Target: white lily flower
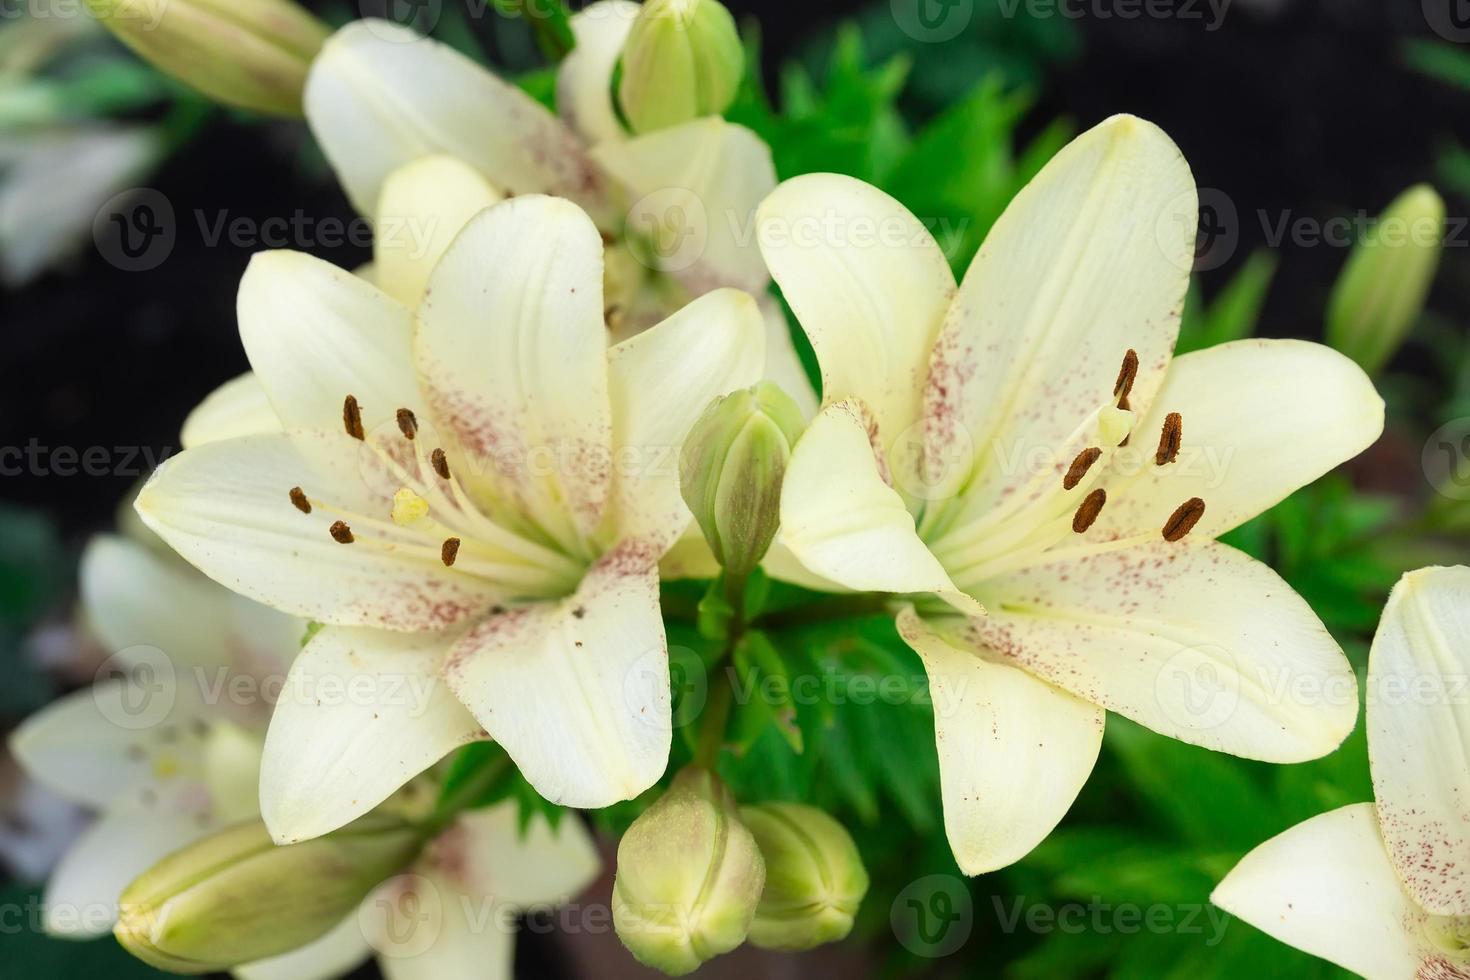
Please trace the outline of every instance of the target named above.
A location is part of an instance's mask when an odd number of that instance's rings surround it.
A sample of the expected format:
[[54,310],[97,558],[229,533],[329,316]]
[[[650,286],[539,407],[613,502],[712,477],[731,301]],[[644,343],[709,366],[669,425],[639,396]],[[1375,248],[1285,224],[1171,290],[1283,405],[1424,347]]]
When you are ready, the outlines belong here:
[[1463,802],[1470,791],[1470,721],[1463,693],[1470,666],[1470,567],[1429,567],[1406,574],[1391,592],[1369,654],[1367,734],[1376,803],[1354,804],[1311,818],[1253,849],[1224,879],[1210,897],[1214,903],[1278,939],[1373,980],[1462,980],[1470,977],[1470,817]]
[[1383,405],[1363,371],[1327,347],[1296,341],[1249,340],[1171,359],[1194,246],[1197,198],[1190,171],[1176,146],[1149,122],[1118,115],[1075,139],[1019,194],[993,228],[958,288],[941,251],[918,219],[874,187],[837,175],[807,175],[783,183],[762,206],[757,233],[771,272],[814,345],[822,371],[825,406],[797,445],[785,478],[779,544],[800,563],[768,559],[767,569],[817,586],[943,597],[899,614],[899,631],[924,661],[933,691],[946,830],[960,868],[973,874],[1004,866],[1027,854],[1063,817],[1096,762],[1107,709],[1175,738],[1249,758],[1285,762],[1321,757],[1345,738],[1356,718],[1355,680],[1342,652],[1310,609],[1270,568],[1212,540],[1373,443],[1382,429]]
[[599,874],[601,862],[592,839],[578,819],[567,814],[555,829],[539,816],[522,833],[518,826],[517,804],[508,802],[463,812],[432,842],[414,865],[380,885],[363,902],[360,909],[320,939],[290,953],[238,967],[231,972],[241,980],[322,980],[346,974],[374,954],[386,980],[509,980],[513,975],[514,942],[520,913],[566,902],[586,888]]
[[[690,522],[676,484],[678,446],[709,400],[760,378],[764,327],[754,300],[733,288],[709,292],[652,329],[609,349],[603,319],[602,239],[587,214],[568,201],[532,193],[482,210],[455,236],[435,236],[429,254],[378,248],[374,279],[404,283],[403,260],[432,264],[416,311],[363,279],[297,252],[270,252],[255,257],[240,286],[239,324],[255,380],[234,382],[191,418],[193,447],[163,464],[135,506],[149,526],[208,576],[266,605],[325,624],[294,663],[267,737],[261,789],[263,819],[282,843],[319,836],[363,814],[457,746],[489,736],[500,743],[543,797],[568,806],[599,807],[636,796],[663,774],[671,737],[666,645],[658,602],[657,562]],[[437,165],[412,165],[410,180],[436,181]],[[258,385],[276,417],[260,416]],[[428,200],[431,187],[404,196]]]
[[127,538],[104,536],[90,542],[80,563],[81,592],[89,626],[114,654],[110,662],[125,673],[63,698],[26,720],[10,737],[11,751],[30,777],[61,796],[101,814],[61,860],[46,886],[44,923],[49,933],[73,939],[107,935],[115,920],[117,899],[124,886],[163,855],[255,810],[254,787],[269,706],[260,698],[267,679],[281,676],[303,633],[304,623],[252,603],[212,583],[177,560]]

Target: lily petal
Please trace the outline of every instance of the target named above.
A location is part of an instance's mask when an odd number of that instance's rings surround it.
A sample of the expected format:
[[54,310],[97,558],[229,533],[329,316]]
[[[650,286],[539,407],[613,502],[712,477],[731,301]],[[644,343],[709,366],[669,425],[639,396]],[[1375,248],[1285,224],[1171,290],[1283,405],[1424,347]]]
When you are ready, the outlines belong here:
[[330,931],[307,945],[282,955],[236,967],[230,972],[240,980],[332,980],[345,975],[372,955],[373,951],[364,934],[355,911]]
[[1333,751],[1354,727],[1358,703],[1356,679],[1344,654],[1305,602],[1271,568],[1218,542],[1160,543],[1035,567],[995,580],[977,594],[991,614],[971,622],[970,641],[988,646],[1051,683],[1170,737],[1246,758],[1285,763],[1314,759]]
[[613,103],[612,78],[625,41],[641,6],[629,0],[600,0],[587,6],[569,19],[576,42],[575,47],[562,61],[557,73],[557,107],[559,115],[589,143],[623,139],[627,136]]
[[505,596],[507,590],[484,578],[444,567],[435,548],[419,553],[366,541],[339,545],[328,532],[337,515],[321,506],[303,515],[287,495],[293,486],[348,513],[385,516],[391,511],[387,496],[369,487],[375,461],[359,442],[343,434],[297,431],[287,434],[253,436],[205,445],[167,460],[141,491],[134,505],[148,527],[208,576],[251,599],[303,618],[334,625],[369,626],[397,631],[439,630],[480,612]]
[[510,802],[464,812],[432,845],[424,860],[441,874],[451,879],[460,894],[473,897],[490,897],[518,908],[563,903],[574,898],[597,878],[602,863],[592,839],[577,814],[565,813],[554,830],[543,816],[535,816],[522,834],[517,803]]
[[1461,694],[1470,668],[1470,567],[1429,567],[1405,574],[1391,594],[1372,645],[1369,662],[1368,743],[1379,821],[1392,861],[1406,890],[1424,909],[1440,915],[1470,916],[1470,819],[1464,802],[1470,797],[1470,710]]
[[502,200],[504,196],[471,167],[455,158],[437,155],[418,159],[391,172],[386,179],[374,218],[374,242],[373,283],[411,309],[419,303],[432,270],[457,233],[476,213]]
[[993,652],[969,648],[954,630],[926,622],[909,606],[898,617],[899,634],[924,661],[933,702],[946,832],[958,864],[965,874],[974,875],[996,870],[1020,860],[1049,835],[1070,808],[1094,767],[1102,741],[1105,711],[1003,662]]
[[952,466],[954,489],[964,491],[964,514],[982,513],[1029,474],[1004,462],[1038,450],[1055,452],[1088,414],[1110,400],[1126,350],[1136,349],[1140,364],[1129,402],[1136,411],[1148,408],[1160,384],[1176,338],[1195,242],[1197,199],[1191,172],[1175,144],[1157,127],[1133,116],[1112,117],[1072,141],[1017,195],[993,227],[966,274],[935,346],[924,403],[926,454],[945,460],[969,448],[976,468]]
[[324,627],[301,652],[287,677],[268,730],[261,768],[260,793],[262,816],[277,843],[286,844],[310,839],[337,829],[372,809],[413,778],[456,748],[485,737],[482,729],[438,676],[449,640],[433,634],[395,634],[372,630]]
[[511,906],[474,901],[460,892],[455,880],[421,862],[414,872],[390,878],[366,899],[358,918],[371,946],[378,952],[378,965],[386,980],[441,980],[452,977],[473,977],[479,980],[512,980],[515,937],[519,925]]
[[302,95],[308,123],[358,212],[371,216],[380,200],[384,181],[394,169],[419,157],[435,154],[451,155],[478,169],[494,186],[521,194],[543,192],[569,198],[596,212],[606,211],[607,182],[568,127],[528,95],[452,49],[387,20],[355,20],[334,33],[314,60]]
[[304,253],[281,250],[255,254],[242,278],[236,303],[242,341],[256,376],[285,427],[341,431],[344,400],[351,394],[360,403],[364,427],[370,434],[398,437],[394,416],[398,408],[423,409],[412,358],[412,313],[407,307],[353,274]]
[[1353,804],[1314,817],[1257,846],[1219,883],[1210,901],[1279,940],[1374,980],[1430,976],[1420,972],[1420,942],[1411,927],[1423,917],[1399,886],[1385,850],[1372,803]]
[[[932,592],[966,603],[941,565],[916,534],[913,520],[898,493],[886,483],[869,436],[870,429],[863,406],[855,401],[844,401],[824,407],[798,441],[784,477],[781,505],[781,542],[807,571],[857,591],[881,591],[897,593]],[[984,611],[970,599],[968,611],[978,614]]]
[[263,387],[253,373],[247,372],[215,388],[187,417],[180,436],[182,448],[187,449],[209,442],[247,435],[280,431],[281,424]]
[[602,293],[602,241],[587,215],[569,201],[533,195],[514,198],[477,215],[460,233],[435,270],[418,313],[415,356],[438,420],[480,462],[489,481],[506,491],[547,530],[564,540],[570,533],[589,537],[599,525],[609,487],[610,416]]
[[593,158],[626,187],[633,202],[626,218],[629,234],[658,238],[652,264],[681,282],[691,295],[698,295],[720,286],[733,286],[754,293],[763,292],[770,278],[751,237],[756,229],[756,209],[777,184],[770,148],[750,129],[709,116],[628,139],[600,143],[592,148]]
[[[1173,361],[1147,415],[1136,426],[1129,446],[1115,452],[1110,461],[1114,473],[1104,478],[1109,500],[1089,537],[1105,539],[1158,530],[1180,503],[1194,496],[1206,501],[1206,510],[1191,534],[1214,538],[1264,511],[1374,443],[1384,428],[1384,405],[1366,374],[1350,359],[1325,346],[1302,341],[1250,339],[1186,354]],[[1155,464],[1155,451],[1168,412],[1181,415],[1182,442],[1176,461],[1162,466]]]
[[677,485],[679,452],[691,427],[714,398],[753,384],[760,378],[764,360],[764,324],[754,299],[736,289],[719,289],[698,298],[656,326],[614,347],[607,355],[613,424],[614,504],[609,517],[613,540],[638,537],[662,552],[673,545],[692,519]]
[[490,617],[454,646],[444,669],[452,689],[516,763],[525,777],[546,800],[570,807],[597,808],[635,797],[658,779],[666,767],[672,738],[666,639],[660,615],[656,550],[637,542],[626,542],[606,555],[589,570],[575,595],[556,603],[544,602]]
[[167,801],[155,800],[151,806],[130,799],[106,811],[70,848],[50,877],[44,894],[44,927],[49,934],[74,939],[91,938],[109,933],[116,920],[118,899],[126,886],[160,859],[218,828],[204,812],[171,805]]
[[953,275],[941,249],[926,228],[894,198],[852,177],[814,173],[784,181],[760,206],[756,229],[761,251],[775,280],[814,347],[821,370],[824,401],[858,397],[870,408],[886,447],[919,417],[930,353],[955,287]]

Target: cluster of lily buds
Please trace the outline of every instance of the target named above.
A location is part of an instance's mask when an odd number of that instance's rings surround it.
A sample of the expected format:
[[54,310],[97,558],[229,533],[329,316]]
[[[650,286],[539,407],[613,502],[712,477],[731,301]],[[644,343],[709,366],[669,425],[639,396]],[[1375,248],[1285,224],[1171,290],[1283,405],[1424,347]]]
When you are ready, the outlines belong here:
[[749,941],[758,947],[781,950],[803,950],[845,938],[869,883],[852,837],[834,819],[813,807],[780,803],[738,808],[730,790],[710,771],[691,765],[675,778],[669,790],[632,824],[620,843],[613,901],[614,921],[619,937],[637,959],[672,976],[686,975],[708,960]]

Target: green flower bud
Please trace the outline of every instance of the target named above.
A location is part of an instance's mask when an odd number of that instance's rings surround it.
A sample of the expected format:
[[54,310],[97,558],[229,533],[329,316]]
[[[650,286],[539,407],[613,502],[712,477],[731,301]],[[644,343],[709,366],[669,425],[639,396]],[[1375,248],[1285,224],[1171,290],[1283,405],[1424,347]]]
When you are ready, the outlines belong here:
[[846,937],[870,882],[855,844],[845,828],[825,812],[810,806],[786,803],[769,803],[741,808],[741,817],[755,838],[766,863],[766,883],[748,936],[753,944],[763,948],[790,951],[805,950]]
[[1333,347],[1352,358],[1370,374],[1376,373],[1396,352],[1419,315],[1439,262],[1445,222],[1445,204],[1432,187],[1422,184],[1410,188],[1392,202],[1362,241],[1358,242],[1334,285],[1326,315],[1326,338]]
[[146,61],[222,103],[267,113],[298,117],[302,115],[301,97],[309,65],[330,32],[323,24],[291,0],[85,0],[93,15]]
[[763,558],[779,526],[779,506],[782,483],[791,450],[804,425],[799,407],[777,385],[764,381],[751,388],[737,391],[712,402],[693,426],[683,446],[680,461],[680,490],[718,561],[731,575],[749,574]]
[[625,119],[638,134],[678,125],[700,117],[721,115],[734,100],[744,73],[744,53],[733,18],[718,0],[648,0],[642,7],[623,47],[618,97]]
[[612,906],[615,927],[622,942],[640,962],[674,976],[688,973],[705,961],[743,943],[761,894],[765,874],[761,854],[750,832],[741,822],[733,797],[719,779],[707,770],[691,767],[678,774],[668,792],[635,821],[620,842]]
[[115,936],[126,949],[149,964],[175,973],[207,973],[285,953],[311,942],[342,922],[379,883],[408,866],[417,856],[425,842],[418,828],[395,818],[371,814],[334,833],[299,844],[277,846],[261,822],[241,824],[216,833],[167,856],[131,883],[121,896]]

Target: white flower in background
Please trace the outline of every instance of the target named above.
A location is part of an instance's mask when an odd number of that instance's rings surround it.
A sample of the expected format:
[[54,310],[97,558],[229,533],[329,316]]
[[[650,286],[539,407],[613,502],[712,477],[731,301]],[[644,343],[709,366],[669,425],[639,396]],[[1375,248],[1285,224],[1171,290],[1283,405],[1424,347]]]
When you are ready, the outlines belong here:
[[270,677],[281,678],[303,635],[304,623],[253,603],[217,586],[169,554],[125,537],[94,538],[84,553],[80,571],[82,599],[89,626],[113,654],[109,662],[122,676],[102,678],[92,688],[69,695],[32,716],[11,735],[9,748],[30,777],[62,796],[101,814],[63,858],[49,880],[44,897],[48,933],[83,938],[107,934],[112,928],[117,898],[123,887],[160,857],[222,825],[255,814],[255,781],[269,706],[262,697]]
[[[501,194],[545,193],[572,199],[586,210],[608,239],[606,313],[615,340],[625,339],[710,290],[728,285],[763,297],[770,279],[752,237],[756,206],[776,184],[769,148],[750,130],[713,115],[637,136],[627,134],[614,109],[612,81],[619,54],[640,8],[627,0],[607,0],[589,6],[570,19],[577,45],[559,67],[557,83],[559,118],[526,93],[450,48],[390,22],[372,19],[350,23],[333,35],[313,64],[303,96],[308,123],[354,205],[363,215],[376,216],[389,173],[425,155],[451,155],[472,167]],[[815,404],[778,307],[766,298],[768,376],[810,409]]]
[[1197,196],[1189,169],[1173,143],[1151,123],[1119,115],[1084,134],[1060,152],[1017,197],[995,225],[958,289],[940,249],[917,219],[884,193],[851,178],[815,174],[786,181],[761,207],[758,235],[771,272],[813,343],[822,370],[825,406],[798,443],[784,481],[781,540],[805,569],[766,567],[849,589],[940,596],[900,612],[899,631],[924,660],[934,697],[946,830],[959,864],[969,874],[1001,867],[1027,854],[1063,817],[1096,762],[1107,709],[1175,738],[1248,758],[1285,762],[1321,757],[1341,742],[1356,720],[1355,679],[1343,654],[1313,613],[1270,568],[1212,540],[1373,443],[1382,428],[1383,404],[1360,369],[1329,348],[1305,342],[1250,340],[1171,359],[1194,246]]
[[1470,713],[1463,694],[1470,671],[1470,567],[1429,567],[1405,574],[1390,595],[1369,656],[1367,721],[1368,749],[1376,802],[1349,805],[1308,820],[1253,849],[1223,880],[1210,897],[1214,903],[1278,939],[1373,980],[1453,980],[1470,977],[1470,815],[1464,802],[1470,793]]
[[509,802],[463,812],[429,844],[414,865],[384,883],[364,900],[360,909],[319,940],[290,953],[233,969],[239,980],[321,980],[346,974],[374,954],[386,980],[511,980],[518,913],[564,902],[580,893],[598,876],[601,862],[590,836],[574,814],[564,814],[555,830],[540,815],[522,832],[518,826],[517,803]]
[[[602,239],[587,215],[566,200],[531,194],[490,207],[471,219],[434,264],[435,248],[384,249],[381,222],[374,278],[397,283],[409,275],[394,263],[413,262],[425,285],[416,311],[362,279],[298,252],[257,255],[240,285],[239,328],[255,376],[211,397],[185,429],[191,448],[164,464],[137,499],[138,513],[175,549],[217,581],[278,609],[326,624],[296,659],[267,737],[261,787],[263,817],[281,843],[318,836],[360,816],[458,745],[488,736],[500,743],[543,797],[570,806],[595,807],[634,797],[663,774],[671,738],[666,646],[659,606],[657,561],[690,523],[676,484],[678,447],[710,399],[758,380],[763,360],[763,323],[751,297],[730,288],[709,292],[652,329],[609,349],[602,305]],[[437,166],[408,168],[408,199],[455,202]],[[312,697],[325,684],[367,693],[352,697]],[[263,418],[261,392],[275,419]]]

